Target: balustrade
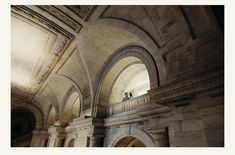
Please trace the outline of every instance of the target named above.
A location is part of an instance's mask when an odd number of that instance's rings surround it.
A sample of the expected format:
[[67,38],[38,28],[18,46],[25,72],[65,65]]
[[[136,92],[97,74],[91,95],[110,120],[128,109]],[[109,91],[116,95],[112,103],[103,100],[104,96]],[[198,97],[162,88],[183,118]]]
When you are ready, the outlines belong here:
[[109,106],[108,110],[108,114],[111,115],[119,113],[130,110],[134,109],[141,105],[143,105],[149,103],[150,99],[149,94],[145,94],[134,98],[132,98],[128,100],[114,104]]

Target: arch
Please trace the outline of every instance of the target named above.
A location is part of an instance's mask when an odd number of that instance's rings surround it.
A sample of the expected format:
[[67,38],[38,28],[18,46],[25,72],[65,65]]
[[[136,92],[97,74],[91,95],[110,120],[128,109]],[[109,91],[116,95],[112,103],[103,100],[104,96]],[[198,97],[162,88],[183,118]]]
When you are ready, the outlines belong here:
[[[109,33],[114,34],[118,32],[120,34],[126,34],[128,35],[124,35],[126,41],[124,42],[119,42],[118,41],[117,46],[112,46],[112,48],[105,48],[103,53],[101,51],[100,54],[101,54],[105,54],[100,56],[101,60],[97,62],[97,67],[90,67],[88,64],[94,60],[92,60],[85,58],[90,56],[85,54],[93,50],[91,49],[86,51],[86,47],[91,47],[89,46],[91,45],[87,46],[87,41],[84,41],[84,39],[78,39],[77,42],[82,45],[78,46],[78,50],[80,50],[82,54],[82,58],[85,60],[84,63],[85,68],[92,71],[95,74],[90,74],[90,78],[88,78],[90,84],[92,84],[92,88],[94,95],[91,96],[91,116],[96,118],[97,114],[97,92],[99,91],[99,87],[103,69],[100,64],[104,64],[107,59],[108,61],[108,57],[115,51],[117,51],[118,48],[126,46],[138,45],[146,49],[152,57],[152,58],[155,62],[158,67],[159,76],[158,83],[162,85],[162,84],[166,83],[167,74],[165,64],[165,62],[161,52],[159,50],[156,43],[141,27],[127,21],[122,20],[118,19],[106,18],[101,17],[103,18],[97,18],[96,20],[92,21],[92,27],[87,30],[86,29],[83,33],[85,37],[85,32],[89,31],[93,32],[97,32],[96,30],[92,31],[93,27],[95,30],[97,25],[98,28],[101,27],[107,26],[107,31],[109,31]],[[100,106],[99,105],[99,109],[105,112],[106,109]],[[95,69],[92,68],[97,68]]]
[[[43,109],[43,106],[45,106],[44,109],[43,113],[44,115],[44,119],[45,117],[43,124],[44,124],[43,129],[46,130],[47,130],[47,123],[48,117],[50,113],[52,108],[55,108],[55,120],[58,120],[59,118],[59,106],[57,102],[57,100],[58,99],[54,98],[53,99],[42,95],[38,95],[33,99],[32,103],[38,105],[40,105],[41,108],[39,109]],[[52,96],[54,96],[52,91],[54,90],[51,90]],[[45,107],[46,107],[48,108],[45,109]],[[49,106],[46,106],[47,105]]]
[[[143,41],[145,45],[144,48],[154,57],[152,57],[158,67],[159,84],[164,84],[167,77],[167,73],[165,65],[165,61],[162,55],[158,50],[159,50],[159,46],[158,44],[153,38],[150,34],[141,27],[134,23],[133,22],[122,19],[110,17],[103,17],[96,21],[110,26],[119,28],[127,31],[133,34]],[[159,40],[161,40],[160,37]]]
[[105,144],[109,147],[114,147],[118,142],[127,137],[133,137],[139,140],[147,147],[153,147],[160,146],[158,142],[154,142],[156,141],[146,132],[142,130],[135,128],[131,128],[130,133],[129,130],[122,131],[118,132],[114,135],[112,137],[108,144]]
[[47,117],[46,116],[45,128],[47,129],[51,126],[53,125],[56,120],[57,113],[55,107],[54,108],[53,104],[48,112]]
[[73,139],[69,142],[68,147],[74,147],[75,143],[75,139]]
[[[80,101],[80,105],[83,105],[83,98],[81,92],[81,90],[79,89],[76,88],[78,87],[72,86],[67,92],[64,97],[63,102],[64,103],[62,109],[65,107],[65,104],[68,100],[72,93],[73,95],[74,92],[78,93],[78,94]],[[81,108],[80,109],[81,111]],[[80,114],[80,111],[79,112]]]
[[26,109],[30,111],[34,114],[36,121],[34,130],[38,130],[38,131],[42,129],[44,124],[43,123],[43,114],[41,110],[37,107],[31,104],[23,103],[19,103],[17,104],[13,104],[11,107],[12,110],[19,109]]
[[[65,142],[64,147],[72,147],[76,146],[76,141],[77,137],[75,133],[70,133],[72,134],[69,134],[66,138]],[[69,146],[71,143],[72,141],[73,145],[74,146]]]
[[[134,61],[135,62],[128,62],[128,64],[122,69],[119,72],[113,80],[107,100],[108,100],[108,104],[111,105],[122,101],[124,93],[127,92],[132,93],[132,97],[137,97],[141,95],[146,94],[148,89],[150,89],[149,80],[149,76],[146,68],[144,64],[139,60],[135,60],[134,57],[128,57],[121,60],[113,66],[112,70],[114,70],[120,65],[117,65],[121,63],[125,60],[128,59]],[[108,74],[110,74],[111,70]],[[108,76],[107,74],[106,77]]]
[[32,140],[32,134],[35,127],[35,116],[33,112],[27,109],[18,108],[16,109],[12,109],[11,114],[11,146],[17,147],[20,146],[30,146],[30,144]]
[[73,90],[73,88],[69,93],[68,97],[65,103],[64,102],[63,110],[61,114],[60,121],[60,125],[67,125],[71,120],[72,119],[76,117],[79,117],[80,115],[80,111],[81,109],[80,104],[81,106],[80,102],[80,98],[78,92]]
[[[102,91],[102,86],[103,86],[105,82],[105,78],[108,73],[112,68],[116,64],[120,61],[125,58],[130,57],[136,58],[136,60],[140,60],[145,66],[148,72],[150,84],[150,89],[156,87],[157,87],[161,84],[159,83],[158,70],[156,64],[153,58],[149,52],[144,48],[136,45],[131,45],[127,46],[126,46],[119,49],[110,56],[103,65],[102,69],[103,68],[98,77],[100,79],[99,82],[98,87],[95,98],[95,103],[93,107],[93,115],[96,117],[99,111],[97,106],[99,106],[105,108],[107,103],[101,103],[100,100],[101,94],[103,90]],[[105,110],[102,111],[102,112],[103,113]]]
[[121,139],[113,145],[115,146],[113,147],[146,147],[144,143],[138,139],[134,137],[130,136],[126,136],[128,137],[125,137]]
[[82,90],[79,86],[74,80],[67,76],[62,74],[56,74],[52,76],[55,77],[61,77],[71,82],[72,85],[70,89],[69,88],[65,95],[62,102],[63,102],[63,106],[62,109],[64,108],[65,104],[69,97],[73,92],[77,92],[79,95],[81,107],[82,110],[83,102],[83,96],[81,92],[82,92]]
[[64,114],[64,109],[66,108],[66,104],[72,94],[76,92],[78,94],[79,100],[79,110],[78,115],[80,116],[81,111],[83,106],[83,100],[81,88],[79,86],[74,80],[67,76],[62,74],[56,74],[51,78],[59,78],[65,80],[69,83],[68,88],[66,88],[66,90],[63,96],[61,101],[61,105],[58,119],[55,120],[59,123],[58,125],[62,122],[62,118]]

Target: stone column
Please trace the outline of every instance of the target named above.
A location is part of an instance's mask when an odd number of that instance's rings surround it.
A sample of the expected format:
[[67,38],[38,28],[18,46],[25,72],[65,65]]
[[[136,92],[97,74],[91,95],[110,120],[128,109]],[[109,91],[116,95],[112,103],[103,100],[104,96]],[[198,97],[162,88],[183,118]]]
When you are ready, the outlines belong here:
[[64,144],[66,136],[65,127],[58,127],[57,130],[57,136],[55,146],[58,147],[64,147]]
[[64,147],[65,135],[66,135],[65,130],[65,129],[66,128],[57,126],[53,126],[49,128],[48,131],[50,133],[50,137],[48,146],[51,147]]
[[101,147],[102,146],[102,142],[101,144],[102,137],[94,136],[90,136],[89,139],[89,147]]
[[64,147],[64,143],[65,139],[64,137],[58,137],[56,138],[55,147]]
[[45,143],[47,140],[49,136],[48,132],[43,130],[39,131],[33,131],[33,134],[31,143],[31,147],[45,147]]
[[55,147],[55,144],[58,133],[57,131],[57,127],[53,126],[48,129],[49,134],[50,134],[48,143],[48,147]]

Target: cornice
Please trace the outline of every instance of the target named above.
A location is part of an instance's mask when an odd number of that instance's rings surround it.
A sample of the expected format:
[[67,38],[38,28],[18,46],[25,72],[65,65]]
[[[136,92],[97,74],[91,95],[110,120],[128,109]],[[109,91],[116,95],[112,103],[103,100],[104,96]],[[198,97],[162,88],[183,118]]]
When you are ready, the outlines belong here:
[[55,23],[45,17],[34,11],[25,6],[21,5],[12,5],[11,7],[11,11],[18,13],[29,19],[30,19],[35,22],[48,29],[54,32],[63,36],[65,36],[69,39],[73,38],[74,36],[70,33]]
[[150,95],[150,99],[151,101],[159,104],[163,104],[169,102],[180,99],[181,98],[194,95],[198,93],[207,91],[213,89],[218,88],[222,88],[224,85],[224,76],[221,74],[208,73],[207,75],[200,76],[196,76],[186,80],[178,82],[168,84],[167,86],[157,87],[150,90],[148,92]]

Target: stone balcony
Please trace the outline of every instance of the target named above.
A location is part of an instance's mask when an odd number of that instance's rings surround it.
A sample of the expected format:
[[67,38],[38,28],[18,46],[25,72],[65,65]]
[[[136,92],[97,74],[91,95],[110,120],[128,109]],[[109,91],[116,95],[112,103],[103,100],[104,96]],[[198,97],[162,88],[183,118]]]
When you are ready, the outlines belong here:
[[150,97],[148,93],[145,94],[131,99],[130,99],[126,101],[120,102],[113,105],[110,105],[108,109],[108,114],[109,116],[119,113],[130,110],[134,109],[142,105],[148,104],[150,100]]

